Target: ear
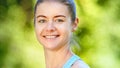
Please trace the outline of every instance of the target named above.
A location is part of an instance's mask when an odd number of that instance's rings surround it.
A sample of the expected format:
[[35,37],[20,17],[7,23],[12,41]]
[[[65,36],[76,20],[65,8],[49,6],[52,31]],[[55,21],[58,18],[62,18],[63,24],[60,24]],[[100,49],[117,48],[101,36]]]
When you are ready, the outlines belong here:
[[79,21],[79,19],[77,17],[74,22],[72,24],[72,32],[73,32],[77,29]]

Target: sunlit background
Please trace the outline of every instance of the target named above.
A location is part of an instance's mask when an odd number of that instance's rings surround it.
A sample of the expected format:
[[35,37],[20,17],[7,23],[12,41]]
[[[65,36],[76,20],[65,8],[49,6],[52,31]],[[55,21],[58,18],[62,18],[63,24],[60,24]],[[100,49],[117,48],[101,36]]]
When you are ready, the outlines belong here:
[[[79,27],[75,34],[74,39],[74,41],[77,41],[72,45],[79,45],[79,47],[77,46],[73,48],[73,51],[78,55],[92,68],[120,68],[120,0],[74,0],[76,1],[77,9],[77,14],[80,22],[79,23]],[[0,68],[45,68],[45,63],[43,49],[41,45],[38,42],[35,35],[34,30],[33,15],[34,7],[36,0],[0,0]]]

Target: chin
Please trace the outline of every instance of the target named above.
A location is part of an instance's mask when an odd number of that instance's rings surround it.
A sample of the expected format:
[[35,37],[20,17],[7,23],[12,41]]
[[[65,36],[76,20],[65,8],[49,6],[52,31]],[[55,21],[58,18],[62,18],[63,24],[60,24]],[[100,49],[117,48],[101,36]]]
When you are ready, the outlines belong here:
[[47,45],[44,45],[44,48],[50,50],[57,50],[61,47],[59,45],[51,44]]

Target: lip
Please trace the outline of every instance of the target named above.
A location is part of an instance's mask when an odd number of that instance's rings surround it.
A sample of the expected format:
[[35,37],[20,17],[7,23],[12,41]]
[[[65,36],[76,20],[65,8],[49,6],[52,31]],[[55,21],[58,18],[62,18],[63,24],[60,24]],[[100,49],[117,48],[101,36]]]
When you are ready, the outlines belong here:
[[43,38],[48,39],[52,39],[50,40],[58,38],[60,35],[43,35]]

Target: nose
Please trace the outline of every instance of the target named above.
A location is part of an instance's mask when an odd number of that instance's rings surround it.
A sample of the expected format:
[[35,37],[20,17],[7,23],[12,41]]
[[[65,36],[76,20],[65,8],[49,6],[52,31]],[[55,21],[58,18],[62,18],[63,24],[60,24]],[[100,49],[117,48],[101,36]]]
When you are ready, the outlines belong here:
[[46,31],[51,32],[55,31],[56,28],[55,27],[54,23],[50,22],[52,23],[48,23],[46,27]]

